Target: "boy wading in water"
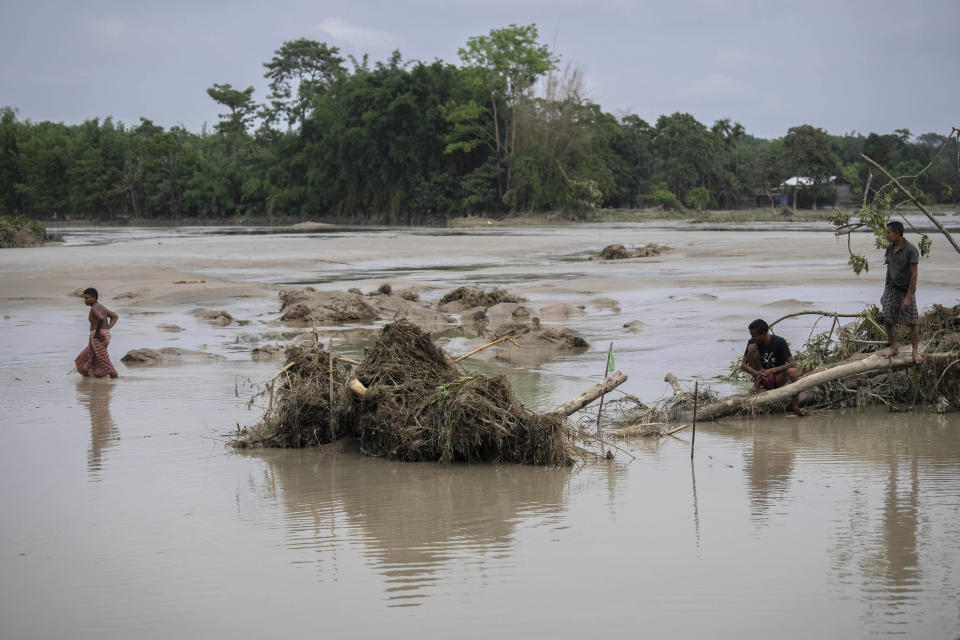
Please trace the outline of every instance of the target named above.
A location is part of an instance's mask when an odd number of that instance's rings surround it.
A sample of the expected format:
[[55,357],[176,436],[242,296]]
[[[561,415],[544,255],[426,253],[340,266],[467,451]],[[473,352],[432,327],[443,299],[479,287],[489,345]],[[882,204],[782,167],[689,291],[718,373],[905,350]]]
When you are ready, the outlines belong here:
[[[798,376],[793,359],[785,338],[769,334],[769,326],[763,319],[757,319],[750,323],[748,328],[751,336],[742,361],[742,369],[752,376],[755,381],[750,393],[759,393],[762,389],[771,390],[796,381]],[[806,415],[806,411],[799,407],[798,395],[792,398],[793,412],[800,417]]]
[[118,321],[118,316],[98,302],[98,291],[93,288],[87,288],[83,293],[84,303],[91,308],[88,317],[90,324],[89,341],[88,345],[77,357],[75,361],[76,369],[82,376],[105,377],[117,378],[118,374],[111,362],[107,350],[110,340],[110,331]]
[[895,334],[897,324],[909,325],[911,329],[912,355],[913,361],[917,364],[924,362],[918,351],[919,336],[917,307],[915,294],[917,281],[919,254],[917,248],[903,237],[904,227],[900,221],[891,221],[886,227],[886,238],[889,243],[885,255],[887,271],[884,291],[881,300],[881,306],[884,323],[890,346],[884,355],[891,357],[900,353]]

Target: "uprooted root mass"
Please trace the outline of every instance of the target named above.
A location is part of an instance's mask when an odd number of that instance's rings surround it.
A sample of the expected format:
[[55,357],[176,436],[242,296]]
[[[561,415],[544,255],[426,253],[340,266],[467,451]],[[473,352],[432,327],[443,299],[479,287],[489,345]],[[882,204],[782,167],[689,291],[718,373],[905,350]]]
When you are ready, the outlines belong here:
[[334,368],[333,429],[331,425],[329,354],[319,349],[290,349],[286,378],[268,398],[269,408],[261,422],[240,432],[234,444],[239,447],[266,446],[301,447],[328,443],[344,435],[355,438],[365,454],[410,461],[485,461],[551,465],[572,463],[574,448],[564,415],[532,413],[517,400],[505,378],[469,374],[455,363],[422,330],[408,321],[402,320],[386,326],[353,375],[368,389],[361,400],[344,387],[350,376],[345,366],[339,363]]

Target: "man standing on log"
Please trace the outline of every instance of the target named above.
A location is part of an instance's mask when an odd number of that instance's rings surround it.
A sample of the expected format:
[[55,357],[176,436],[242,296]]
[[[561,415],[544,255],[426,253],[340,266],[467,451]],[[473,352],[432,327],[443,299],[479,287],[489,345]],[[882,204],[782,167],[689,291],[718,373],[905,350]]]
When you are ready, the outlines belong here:
[[883,354],[891,358],[899,353],[895,332],[898,324],[910,325],[913,361],[917,364],[924,362],[918,351],[919,336],[917,303],[915,295],[918,272],[919,253],[916,247],[903,237],[904,229],[902,222],[892,221],[886,225],[886,238],[889,244],[886,249],[885,260],[887,271],[884,291],[881,300],[881,306],[885,329],[889,342],[889,349]]
[[[782,337],[770,334],[768,324],[760,318],[750,323],[748,328],[751,336],[742,361],[742,369],[753,377],[754,383],[750,393],[759,393],[762,389],[771,390],[799,380],[793,358],[786,340]],[[793,412],[800,417],[806,415],[806,411],[800,408],[798,396],[792,398]]]
[[83,293],[83,299],[85,304],[90,307],[88,318],[90,325],[89,340],[88,345],[76,358],[75,365],[78,372],[83,376],[118,378],[118,375],[109,357],[107,350],[110,340],[110,331],[118,320],[118,315],[108,309],[98,301],[98,291],[93,288],[86,288]]

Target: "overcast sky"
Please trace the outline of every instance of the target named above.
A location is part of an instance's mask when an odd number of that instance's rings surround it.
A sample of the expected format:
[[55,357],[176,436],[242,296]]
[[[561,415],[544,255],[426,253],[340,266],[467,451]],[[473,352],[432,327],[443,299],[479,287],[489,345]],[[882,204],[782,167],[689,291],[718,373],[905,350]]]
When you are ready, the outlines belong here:
[[339,47],[343,53],[383,60],[396,48],[405,58],[458,63],[457,50],[469,37],[511,24],[537,23],[543,42],[585,72],[589,97],[616,116],[634,112],[652,123],[659,115],[687,111],[708,125],[724,116],[743,123],[749,133],[766,138],[783,136],[790,126],[809,123],[834,133],[910,131],[946,133],[960,121],[960,0],[848,1],[681,0],[652,2],[620,0],[545,1],[501,0],[329,1],[167,0],[163,2],[128,0],[0,0],[0,105],[17,107],[21,119],[75,122],[109,115],[127,124],[136,124],[142,115],[164,126],[181,124],[193,131],[217,121],[218,106],[204,93],[214,82],[256,87],[255,98],[262,102],[267,94],[262,65],[284,41],[305,37]]

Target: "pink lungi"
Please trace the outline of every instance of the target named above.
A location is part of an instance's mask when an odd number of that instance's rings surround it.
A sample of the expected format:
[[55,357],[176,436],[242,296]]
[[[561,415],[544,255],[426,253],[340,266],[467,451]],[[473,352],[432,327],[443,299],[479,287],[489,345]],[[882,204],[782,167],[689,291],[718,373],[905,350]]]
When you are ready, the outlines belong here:
[[100,334],[103,338],[102,342],[95,337],[97,330],[90,330],[88,346],[77,356],[75,363],[77,371],[83,376],[91,376],[99,378],[106,377],[119,377],[108,355],[107,348],[110,341],[110,334],[109,330],[100,329]]

